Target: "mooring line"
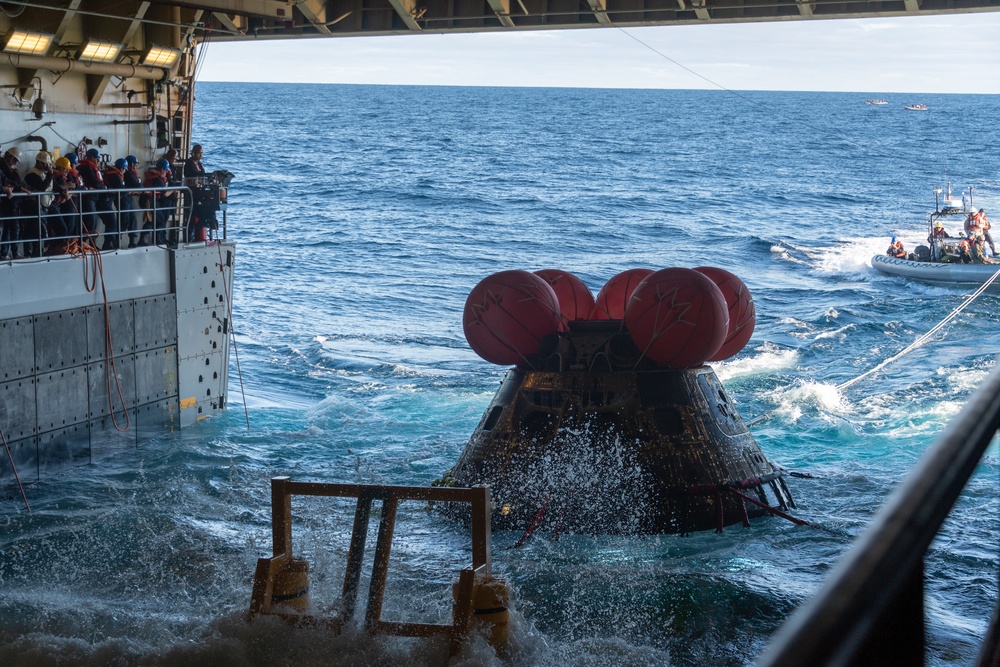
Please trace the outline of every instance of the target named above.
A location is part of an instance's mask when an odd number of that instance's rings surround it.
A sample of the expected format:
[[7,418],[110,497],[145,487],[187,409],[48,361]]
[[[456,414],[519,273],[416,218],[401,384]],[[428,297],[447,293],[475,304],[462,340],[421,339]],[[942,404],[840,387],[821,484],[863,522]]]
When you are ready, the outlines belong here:
[[[862,374],[835,387],[838,392],[850,387],[865,378],[875,373],[926,343],[930,338],[950,322],[987,290],[1000,276],[1000,267],[996,272],[942,320],[928,331],[898,353],[886,359]],[[758,424],[773,416],[778,411],[774,409],[746,423],[748,427]]]
[[837,391],[845,389],[876,372],[922,345],[932,336],[956,317],[977,298],[986,291],[991,284],[1000,276],[1000,267],[996,272],[976,290],[966,298],[964,302],[954,309],[940,322],[927,332],[897,354],[885,360],[871,369],[853,379],[836,386]]
[[31,509],[18,473],[10,447],[3,432],[2,428],[0,428],[0,440],[3,444],[5,449],[15,478],[24,502],[28,513],[31,513]]

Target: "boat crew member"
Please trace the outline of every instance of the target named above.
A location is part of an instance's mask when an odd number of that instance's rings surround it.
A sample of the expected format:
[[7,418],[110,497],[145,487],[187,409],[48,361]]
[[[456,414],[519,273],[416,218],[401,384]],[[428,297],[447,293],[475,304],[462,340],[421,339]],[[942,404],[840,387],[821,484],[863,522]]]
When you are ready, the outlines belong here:
[[935,222],[933,230],[931,235],[928,239],[928,241],[932,242],[936,239],[951,238],[950,236],[944,228],[942,222],[939,220]]
[[[44,230],[48,223],[48,210],[52,200],[51,195],[43,195],[36,197],[28,197],[23,200],[21,206],[21,217],[22,221],[21,236],[24,242],[24,250],[26,255],[30,257],[40,257],[43,249],[43,239],[46,235]],[[43,150],[36,153],[35,164],[26,174],[23,182],[30,193],[39,193],[48,192],[52,185],[52,169],[51,158],[48,152]],[[65,232],[59,225],[57,231]]]
[[979,236],[971,243],[970,254],[972,263],[977,264],[994,264],[993,260],[986,256],[985,249],[985,240],[983,236]]
[[972,263],[971,252],[971,248],[972,244],[969,239],[962,239],[957,245],[957,249],[959,253],[959,261],[962,263]]
[[890,244],[886,252],[887,255],[898,258],[905,259],[906,255],[902,242],[897,240],[896,237],[892,237]]
[[931,246],[932,252],[932,260],[939,261],[945,256],[945,239],[952,238],[944,228],[942,221],[938,220],[934,224],[931,233],[928,237],[928,241]]
[[0,162],[0,186],[6,196],[0,199],[0,259],[18,259],[22,257],[19,251],[18,245],[20,240],[19,199],[12,198],[12,193],[23,191],[23,183],[17,169],[17,165],[20,159],[20,149],[11,146],[4,154]]
[[990,247],[992,256],[996,257],[997,255],[996,249],[990,233],[991,225],[986,215],[985,209],[981,208],[977,213],[978,225],[986,242]]

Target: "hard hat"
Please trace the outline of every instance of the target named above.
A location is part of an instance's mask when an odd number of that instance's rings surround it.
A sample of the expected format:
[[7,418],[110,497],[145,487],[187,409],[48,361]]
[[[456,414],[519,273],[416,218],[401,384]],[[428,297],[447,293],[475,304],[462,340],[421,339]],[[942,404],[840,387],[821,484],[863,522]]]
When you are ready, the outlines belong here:
[[121,169],[128,169],[128,164],[127,159],[123,158],[119,158],[114,163],[115,167]]
[[137,157],[133,155],[128,155],[125,159],[128,164],[138,164],[139,161]]
[[943,228],[943,224],[940,220],[935,222],[935,228]]
[[74,165],[78,164],[78,157],[76,153],[74,152],[69,152],[66,157],[72,165]]
[[55,162],[55,166],[61,169],[65,170],[69,170],[72,168],[72,164],[67,157],[59,157]]
[[86,151],[86,157],[91,158],[95,158],[95,159],[100,157],[100,151],[96,148],[91,148]]
[[6,150],[5,156],[6,155],[13,157],[16,161],[20,161],[20,157],[21,153],[20,149],[16,147],[12,147]]
[[41,162],[46,164],[50,164],[51,162],[50,154],[46,151],[43,150],[38,152],[35,157],[37,162]]
[[170,170],[170,165],[169,161],[165,159],[160,159],[156,164],[157,167],[164,170]]

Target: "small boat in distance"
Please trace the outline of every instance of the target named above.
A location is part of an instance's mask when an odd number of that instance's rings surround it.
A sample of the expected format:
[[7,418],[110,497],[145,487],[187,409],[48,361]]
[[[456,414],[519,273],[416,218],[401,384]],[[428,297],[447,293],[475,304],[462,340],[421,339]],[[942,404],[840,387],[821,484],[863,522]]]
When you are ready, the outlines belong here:
[[914,104],[912,105],[904,105],[904,109],[909,110],[919,111],[923,110],[927,110],[926,104]]
[[878,105],[883,106],[888,105],[888,101],[881,99],[867,99],[865,104],[872,105]]

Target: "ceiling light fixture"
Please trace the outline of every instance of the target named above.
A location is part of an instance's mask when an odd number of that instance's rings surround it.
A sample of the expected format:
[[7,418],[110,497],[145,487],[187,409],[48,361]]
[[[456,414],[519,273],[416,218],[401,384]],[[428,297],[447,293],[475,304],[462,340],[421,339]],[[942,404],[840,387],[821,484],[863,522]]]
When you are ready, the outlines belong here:
[[10,33],[3,49],[4,52],[21,54],[40,55],[44,55],[48,50],[53,40],[53,36],[48,34],[31,32],[22,30],[15,30]]
[[153,45],[146,51],[142,61],[142,65],[146,66],[170,68],[180,56],[181,50]]
[[78,56],[78,60],[83,61],[107,63],[112,63],[116,61],[123,47],[122,44],[94,39],[90,39],[84,46]]

